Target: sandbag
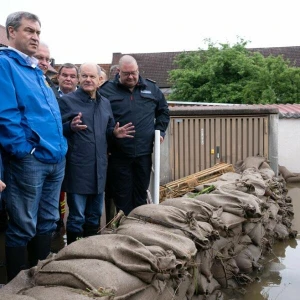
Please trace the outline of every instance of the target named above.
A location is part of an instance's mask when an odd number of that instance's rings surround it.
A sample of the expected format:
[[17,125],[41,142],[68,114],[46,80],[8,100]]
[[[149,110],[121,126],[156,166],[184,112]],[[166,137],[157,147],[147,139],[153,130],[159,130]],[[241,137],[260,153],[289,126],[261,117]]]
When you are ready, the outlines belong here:
[[151,246],[155,245],[160,247],[167,251],[171,249],[176,257],[184,260],[189,261],[196,255],[197,251],[195,244],[192,240],[187,237],[182,236],[180,230],[176,233],[176,230],[171,231],[167,228],[162,227],[155,224],[146,223],[141,221],[133,220],[128,221],[124,217],[124,220],[122,219],[119,227],[117,228],[116,233],[130,236],[136,239],[142,243],[146,246]]
[[[88,300],[95,299],[108,300],[112,298],[109,295],[105,296],[105,292],[100,290],[98,291],[90,291],[72,288],[67,287],[63,286],[35,286],[30,289],[23,291],[23,294],[33,297],[29,299],[42,300],[51,300],[55,299],[60,300],[60,299],[67,300]],[[95,297],[92,296],[95,295]]]
[[29,296],[24,295],[8,294],[4,293],[0,291],[0,299],[7,300],[35,300],[37,299]]
[[259,168],[259,171],[262,176],[265,180],[270,179],[270,180],[275,176],[275,172],[272,170],[268,164],[269,163],[264,162],[264,164],[263,162]]
[[231,229],[236,226],[240,224],[241,224],[247,220],[243,217],[238,216],[234,214],[230,213],[224,211],[221,215],[220,218],[225,227],[223,228],[226,230]]
[[161,256],[154,255],[139,241],[129,236],[116,234],[111,234],[109,235],[100,235],[89,237],[85,239],[81,239],[69,245],[61,250],[53,259],[57,261],[73,259],[84,259],[86,258],[104,260],[110,262],[125,271],[135,276],[148,283],[150,283],[158,277],[161,279],[168,276],[172,270],[176,268],[176,257],[173,255],[162,253]]
[[70,259],[68,260],[54,261],[56,260],[49,261],[47,260],[39,262],[34,277],[36,285],[44,286],[57,285],[69,287],[84,290],[99,290],[100,287],[103,292],[112,295],[116,299],[124,297],[125,298],[147,288],[148,284],[142,281],[136,277],[126,272],[109,262],[96,259]]
[[267,188],[266,184],[260,173],[254,168],[249,168],[243,171],[240,182],[244,182],[248,187],[254,187],[254,194],[258,196],[258,197],[264,195]]
[[214,261],[211,271],[213,276],[223,288],[227,288],[227,281],[232,278],[239,273],[239,266],[238,268],[236,261],[232,258],[228,258],[230,259],[219,259]]
[[191,211],[195,212],[194,218],[198,221],[209,222],[213,215],[214,207],[206,203],[196,199],[184,197],[185,198],[173,198],[167,199],[160,203],[160,205],[167,206],[171,206],[176,207],[186,212]]
[[234,259],[236,261],[236,265],[237,265],[240,271],[240,272],[248,274],[252,272],[257,265],[255,260],[253,256],[251,251],[247,247],[235,256]]
[[284,166],[279,165],[279,174],[281,174],[285,180],[286,180],[291,177],[295,177],[297,176],[296,174],[291,172]]
[[274,237],[278,240],[283,240],[288,239],[289,235],[289,232],[286,226],[281,223],[276,223],[274,230]]
[[242,217],[246,216],[248,211],[251,211],[251,213],[255,212],[255,208],[250,206],[251,205],[246,205],[237,198],[229,195],[224,195],[212,193],[208,194],[205,194],[196,196],[195,198],[199,200],[209,204],[215,207],[216,208],[222,207],[224,212],[225,211]]
[[197,247],[202,248],[209,248],[210,244],[209,240],[205,236],[206,232],[203,231],[199,226],[194,216],[196,214],[192,211],[186,212],[176,207],[170,206],[157,205],[153,204],[154,205],[149,204],[149,205],[140,206],[131,211],[128,216],[127,220],[135,219],[155,224],[166,227],[171,231],[174,229],[183,231],[184,234],[188,236],[196,243]]
[[248,222],[243,224],[243,232],[249,236],[254,244],[260,246],[262,245],[263,238],[265,234],[265,230],[264,227],[261,222],[257,221],[258,222]]

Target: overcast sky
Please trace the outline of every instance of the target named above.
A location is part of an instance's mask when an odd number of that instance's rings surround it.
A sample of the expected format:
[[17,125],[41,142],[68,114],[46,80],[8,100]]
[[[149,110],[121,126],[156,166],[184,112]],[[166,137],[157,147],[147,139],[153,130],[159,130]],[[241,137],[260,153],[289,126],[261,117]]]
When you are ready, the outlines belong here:
[[85,62],[110,63],[114,52],[129,53],[143,53],[197,50],[199,48],[205,48],[204,39],[208,38],[215,42],[235,44],[238,36],[250,42],[247,47],[263,47],[300,46],[300,19],[299,15],[300,1],[294,0],[277,1],[271,0],[253,0],[249,1],[241,0],[156,0],[147,1],[139,0],[80,0],[54,0],[50,1],[32,0],[9,0],[0,2],[0,24],[5,26],[6,18],[10,13],[21,10],[32,12],[39,16],[42,24],[42,30],[41,39],[50,46],[51,56],[55,58],[56,63],[81,63]]

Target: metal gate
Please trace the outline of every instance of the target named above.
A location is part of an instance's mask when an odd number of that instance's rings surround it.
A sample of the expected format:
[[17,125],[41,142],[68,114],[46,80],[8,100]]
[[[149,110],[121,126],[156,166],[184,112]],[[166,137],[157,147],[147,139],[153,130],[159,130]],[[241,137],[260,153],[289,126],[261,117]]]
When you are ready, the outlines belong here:
[[254,156],[258,155],[268,158],[269,145],[268,140],[268,116],[225,116],[185,117],[175,116],[171,117],[169,128],[170,148],[170,162],[172,181],[214,166],[217,162],[223,162],[233,164],[240,160],[242,160],[249,156]]

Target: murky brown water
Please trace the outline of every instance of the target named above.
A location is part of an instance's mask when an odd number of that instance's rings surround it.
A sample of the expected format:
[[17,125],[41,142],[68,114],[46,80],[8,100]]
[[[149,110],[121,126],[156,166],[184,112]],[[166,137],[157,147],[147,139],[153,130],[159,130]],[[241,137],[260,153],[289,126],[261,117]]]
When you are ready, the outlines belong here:
[[[273,247],[273,253],[265,257],[261,263],[265,266],[260,273],[256,273],[257,277],[257,281],[249,285],[245,289],[245,294],[234,293],[224,299],[237,300],[300,300],[300,235],[299,233],[297,239],[293,239],[282,242],[277,242]],[[300,184],[295,185],[290,185],[288,195],[291,196],[295,214],[292,228],[300,233]]]

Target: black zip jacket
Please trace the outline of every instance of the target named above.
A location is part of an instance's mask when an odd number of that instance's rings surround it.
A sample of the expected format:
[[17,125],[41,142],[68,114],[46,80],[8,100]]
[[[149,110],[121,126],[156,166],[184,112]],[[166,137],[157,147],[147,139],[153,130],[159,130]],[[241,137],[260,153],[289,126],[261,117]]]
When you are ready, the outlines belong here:
[[155,130],[160,130],[160,134],[164,137],[170,119],[168,106],[163,94],[155,83],[150,80],[146,79],[143,79],[140,75],[138,83],[132,92],[125,86],[119,82],[119,74],[117,74],[114,80],[105,82],[99,90],[101,94],[109,100],[111,105],[115,121],[120,123],[120,127],[130,122],[132,122],[135,127],[135,132],[133,140],[129,138],[119,139],[115,138],[109,146],[109,151],[112,155],[122,157],[136,157],[151,154],[153,150],[153,145],[155,133]]

